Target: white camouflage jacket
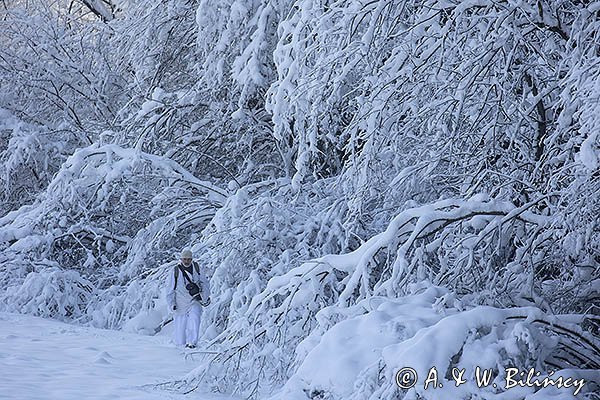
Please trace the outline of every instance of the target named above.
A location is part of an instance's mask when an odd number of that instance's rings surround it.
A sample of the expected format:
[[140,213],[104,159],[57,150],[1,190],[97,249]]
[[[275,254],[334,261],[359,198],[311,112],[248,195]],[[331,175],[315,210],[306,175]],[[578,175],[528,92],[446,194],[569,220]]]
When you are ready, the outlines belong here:
[[[184,312],[194,301],[186,288],[187,281],[184,277],[180,267],[183,266],[180,262],[168,275],[167,284],[166,300],[169,307],[172,311],[173,305],[176,305],[176,312]],[[209,282],[205,274],[199,268],[197,263],[192,262],[192,269],[191,280],[197,284],[200,289],[201,296],[204,300],[210,297],[210,287]],[[175,271],[177,274],[177,280],[175,280]]]

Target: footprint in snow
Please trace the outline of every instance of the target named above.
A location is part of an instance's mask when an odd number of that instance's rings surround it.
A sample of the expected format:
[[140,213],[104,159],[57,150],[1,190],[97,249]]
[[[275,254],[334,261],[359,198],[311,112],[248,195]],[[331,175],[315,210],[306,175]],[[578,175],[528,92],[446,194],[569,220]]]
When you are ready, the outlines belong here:
[[113,358],[108,352],[103,351],[98,354],[94,361],[95,364],[102,364],[106,365],[111,364],[111,363],[110,359],[114,359]]
[[[110,360],[114,358],[111,354],[105,351],[102,351],[97,354],[93,362],[93,363],[98,364],[111,364]],[[89,347],[85,349],[96,350],[98,350],[97,349],[93,347]]]
[[103,357],[97,357],[95,361],[93,362],[96,364],[102,364],[107,365],[112,363],[105,358]]

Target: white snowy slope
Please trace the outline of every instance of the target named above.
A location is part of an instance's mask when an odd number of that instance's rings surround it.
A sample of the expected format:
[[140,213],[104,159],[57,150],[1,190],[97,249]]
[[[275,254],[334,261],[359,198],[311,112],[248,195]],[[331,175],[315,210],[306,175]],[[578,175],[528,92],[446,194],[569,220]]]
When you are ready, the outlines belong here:
[[36,400],[49,399],[65,400],[98,399],[180,399],[231,400],[233,397],[212,393],[194,393],[186,396],[170,391],[158,389],[155,384],[179,379],[198,365],[191,354],[186,357],[183,351],[170,344],[166,336],[144,336],[122,332],[75,326],[55,321],[20,314],[0,313],[0,399]]

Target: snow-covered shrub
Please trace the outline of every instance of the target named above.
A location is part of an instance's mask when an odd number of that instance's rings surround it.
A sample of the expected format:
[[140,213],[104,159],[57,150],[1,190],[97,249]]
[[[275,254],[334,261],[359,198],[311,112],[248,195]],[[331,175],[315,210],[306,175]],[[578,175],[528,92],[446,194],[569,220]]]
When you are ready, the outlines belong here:
[[[263,214],[271,200],[253,201],[242,215],[248,194],[241,189],[217,214],[213,222],[228,235],[207,229],[204,233],[211,235],[202,258],[205,264],[217,264],[212,281],[218,296],[205,317],[204,328],[220,353],[212,359],[211,369],[217,374],[203,379],[216,379],[228,391],[230,382],[222,380],[223,374],[249,386],[247,393],[256,394],[276,383],[284,383],[299,361],[292,356],[304,338],[314,330],[324,333],[335,324],[357,314],[355,305],[373,297],[392,298],[406,294],[410,284],[424,280],[449,287],[468,304],[491,304],[502,307],[533,306],[552,312],[556,305],[552,296],[545,297],[541,283],[536,276],[537,261],[549,249],[545,246],[532,244],[538,237],[530,233],[541,230],[551,231],[553,220],[531,212],[535,202],[520,207],[479,196],[467,201],[450,199],[404,211],[392,220],[385,231],[372,237],[353,251],[340,255],[323,255],[289,270],[298,260],[290,259],[288,250],[274,248],[275,253],[263,261],[265,244],[260,242],[268,238],[270,218]],[[301,255],[312,219],[306,219],[310,207],[305,207],[302,221],[296,221],[285,229],[275,224],[274,229],[283,232],[298,231],[300,235],[287,237],[280,233],[278,243],[293,245]],[[218,256],[219,243],[241,233],[241,237],[228,247],[239,247],[238,251]],[[332,223],[340,227],[348,207],[332,221],[317,213],[322,228]],[[255,225],[246,225],[238,219],[227,224],[235,215],[250,216]],[[256,266],[248,275],[242,263],[253,259]],[[347,233],[341,228],[333,243],[343,243]],[[282,215],[280,221],[295,216],[289,212]],[[225,329],[215,338],[213,332],[222,330],[225,324]],[[295,193],[287,182],[288,193]],[[315,256],[312,251],[301,258]]]
[[[412,286],[413,294],[401,298],[375,297],[361,301],[352,307],[355,315],[346,311],[346,319],[330,328],[316,329],[298,348],[297,355],[300,364],[295,374],[272,399],[377,399],[500,398],[517,399],[534,398],[534,387],[512,388],[501,394],[508,368],[516,368],[520,371],[528,371],[532,368],[543,373],[552,369],[557,376],[570,374],[588,381],[587,387],[581,386],[582,394],[592,394],[599,361],[596,342],[570,322],[561,321],[560,316],[549,316],[534,308],[520,308],[500,309],[482,306],[463,310],[459,299],[445,289],[425,284]],[[414,388],[406,390],[398,387],[396,373],[407,367],[415,369],[418,380]],[[491,372],[490,381],[478,388],[477,369]],[[575,389],[563,389],[563,398],[570,398]],[[326,309],[319,313],[325,322],[332,310]],[[461,370],[463,383],[457,386],[455,380]],[[583,364],[573,363],[574,357],[581,358]],[[429,386],[425,389],[425,381],[432,377]],[[549,393],[551,388],[536,394]]]
[[65,132],[50,132],[45,127],[31,125],[19,120],[6,110],[0,109],[0,189],[0,214],[4,214],[34,200],[36,195],[47,186],[53,175],[65,159],[65,148],[72,144],[68,143],[69,139],[62,136]]
[[72,270],[65,270],[53,265],[42,270],[29,272],[23,281],[14,286],[8,286],[0,296],[1,302],[7,310],[63,320],[76,320],[86,316],[88,306],[95,290],[93,283],[82,277],[78,271]]
[[[557,119],[557,129],[547,139],[547,146],[551,148],[543,178],[547,183],[548,188],[555,191],[555,202],[549,214],[556,216],[557,229],[552,236],[546,235],[537,239],[553,243],[553,251],[549,251],[544,260],[546,265],[538,270],[544,279],[548,296],[556,300],[555,311],[597,312],[600,295],[600,219],[600,163],[600,137],[597,132],[600,126],[600,106],[596,100],[600,91],[600,69],[597,62],[596,44],[600,25],[599,20],[591,18],[593,14],[582,11],[574,21],[572,29],[573,42],[577,44],[573,50],[570,69],[566,73],[561,85],[560,100],[561,113]],[[600,326],[595,324],[595,333],[600,332]],[[597,2],[592,9],[598,7]]]
[[123,327],[124,329],[136,331],[145,334],[154,334],[154,330],[160,323],[163,316],[160,311],[165,312],[165,307],[158,306],[164,302],[163,285],[165,273],[172,269],[163,267],[148,270],[141,276],[133,279],[125,285],[114,285],[104,290],[98,291],[97,296],[90,301],[88,307],[90,311],[87,317],[94,326],[114,329]]
[[[213,209],[223,201],[225,193],[210,183],[196,178],[172,160],[113,145],[93,145],[78,151],[67,159],[41,196],[36,202],[9,213],[0,219],[0,239],[5,257],[11,261],[12,269],[20,262],[22,271],[29,265],[27,260],[50,260],[61,267],[77,273],[94,284],[98,291],[94,309],[110,309],[109,316],[103,319],[95,317],[96,322],[101,320],[113,326],[117,326],[145,307],[150,300],[158,295],[147,288],[139,292],[134,288],[123,287],[132,281],[143,280],[147,273],[162,263],[164,254],[180,246],[178,235],[198,225],[202,226],[212,217]],[[190,201],[188,196],[200,193],[205,194]],[[149,279],[150,286],[158,284],[154,279]]]

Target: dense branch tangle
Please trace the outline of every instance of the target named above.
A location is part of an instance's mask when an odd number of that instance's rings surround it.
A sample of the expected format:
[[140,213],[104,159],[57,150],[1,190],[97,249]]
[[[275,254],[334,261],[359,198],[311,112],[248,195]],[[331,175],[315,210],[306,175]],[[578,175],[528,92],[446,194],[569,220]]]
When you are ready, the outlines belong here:
[[[518,208],[507,202],[474,200],[464,201],[451,199],[404,211],[392,220],[386,231],[374,237],[354,252],[359,261],[350,268],[340,263],[344,256],[327,256],[319,260],[332,267],[350,273],[344,280],[345,286],[339,297],[340,304],[353,303],[359,298],[377,295],[396,296],[407,292],[407,284],[426,279],[441,284],[447,284],[462,290],[477,291],[485,281],[484,276],[492,276],[505,269],[508,263],[525,263],[525,253],[519,254],[519,259],[514,259],[509,256],[516,254],[503,237],[517,226],[524,230],[522,235],[550,222],[544,217],[534,214],[529,210],[544,199],[539,199]],[[496,265],[491,265],[486,259],[497,260]],[[528,239],[521,237],[522,242],[527,245]],[[471,280],[470,276],[479,278]]]
[[[307,262],[283,275],[271,278],[263,292],[254,297],[246,313],[248,320],[253,322],[255,333],[267,328],[267,336],[276,334],[276,327],[284,326],[289,331],[299,324],[307,325],[306,319],[320,318],[310,308],[306,310],[305,304],[337,305],[342,308],[350,307],[369,297],[382,295],[392,297],[407,293],[409,284],[425,279],[471,292],[484,289],[488,280],[483,277],[499,275],[505,279],[508,264],[528,263],[527,258],[534,249],[527,237],[527,233],[546,228],[550,220],[530,210],[547,200],[548,195],[517,208],[512,203],[489,200],[481,196],[467,201],[453,199],[441,201],[429,205],[406,210],[393,219],[385,231],[375,236],[351,253],[340,255],[330,255]],[[520,252],[503,249],[507,244],[505,238],[516,226],[521,230],[518,242],[529,251]],[[502,252],[503,257],[496,259],[491,256]],[[490,258],[497,260],[495,264],[485,261]],[[278,341],[289,339],[279,336]],[[237,329],[230,327],[229,334]]]

